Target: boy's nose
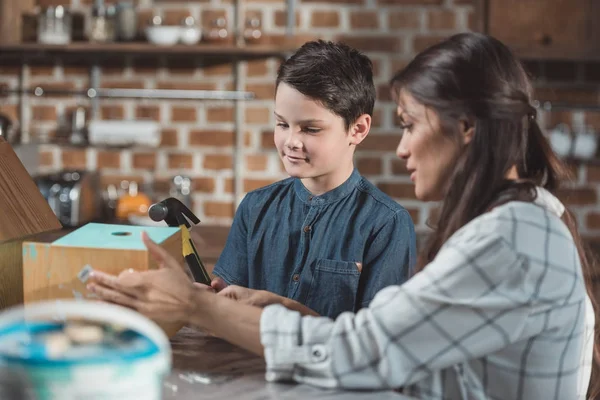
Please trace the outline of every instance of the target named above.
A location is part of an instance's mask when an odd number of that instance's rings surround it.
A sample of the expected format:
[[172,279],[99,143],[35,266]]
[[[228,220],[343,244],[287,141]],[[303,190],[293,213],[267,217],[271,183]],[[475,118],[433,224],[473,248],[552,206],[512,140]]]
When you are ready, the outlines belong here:
[[285,144],[288,149],[298,149],[302,147],[302,143],[300,140],[299,134],[290,129]]

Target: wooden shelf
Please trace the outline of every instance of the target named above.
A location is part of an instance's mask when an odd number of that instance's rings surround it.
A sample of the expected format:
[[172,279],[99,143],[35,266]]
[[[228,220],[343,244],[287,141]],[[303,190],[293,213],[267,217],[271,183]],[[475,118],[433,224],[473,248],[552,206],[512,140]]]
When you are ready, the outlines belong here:
[[67,56],[85,56],[96,55],[100,56],[133,55],[162,56],[166,55],[173,56],[202,56],[224,58],[252,58],[285,56],[288,52],[292,51],[298,47],[293,43],[281,45],[259,45],[237,46],[230,44],[211,44],[160,46],[144,42],[118,43],[102,43],[74,42],[67,45],[50,45],[35,43],[5,44],[0,45],[0,59],[13,56],[26,57]]

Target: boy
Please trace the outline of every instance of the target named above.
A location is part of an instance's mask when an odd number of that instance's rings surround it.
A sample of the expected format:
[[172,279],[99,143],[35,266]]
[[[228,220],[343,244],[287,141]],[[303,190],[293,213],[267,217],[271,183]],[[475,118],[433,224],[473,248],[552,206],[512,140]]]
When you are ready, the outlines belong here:
[[[217,262],[213,273],[227,284],[268,291],[295,300],[321,315],[334,318],[344,311],[355,311],[368,305],[377,292],[385,286],[403,283],[409,276],[415,261],[416,248],[413,222],[406,210],[363,178],[353,166],[353,157],[356,146],[369,134],[375,98],[371,60],[347,45],[321,41],[307,43],[280,66],[276,83],[275,116],[277,121],[274,134],[275,145],[290,178],[248,193],[242,201],[236,214],[224,249]],[[211,285],[219,291],[223,286],[217,277]]]

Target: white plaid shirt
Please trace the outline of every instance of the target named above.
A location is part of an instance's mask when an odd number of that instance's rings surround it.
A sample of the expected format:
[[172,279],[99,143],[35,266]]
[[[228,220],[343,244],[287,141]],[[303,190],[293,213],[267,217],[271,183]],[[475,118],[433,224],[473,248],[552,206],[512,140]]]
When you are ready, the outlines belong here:
[[452,236],[429,265],[402,286],[390,286],[380,291],[369,306],[355,314],[345,312],[334,321],[324,317],[304,317],[279,305],[266,306],[261,319],[261,338],[267,365],[266,380],[292,380],[329,388],[404,389],[404,393],[423,399],[488,399],[559,400],[584,399],[591,372],[594,316],[584,283],[577,251],[569,231],[559,218],[563,208],[556,198],[542,189],[536,203],[512,202],[503,205],[475,219]]

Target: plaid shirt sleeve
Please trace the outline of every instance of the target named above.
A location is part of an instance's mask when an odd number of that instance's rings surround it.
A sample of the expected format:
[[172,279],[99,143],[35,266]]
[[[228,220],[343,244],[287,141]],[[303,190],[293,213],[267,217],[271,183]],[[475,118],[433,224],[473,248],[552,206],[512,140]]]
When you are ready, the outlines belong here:
[[369,307],[354,314],[344,313],[334,321],[324,318],[304,318],[276,304],[265,309],[261,319],[261,334],[267,365],[267,380],[284,380],[291,379],[326,387],[367,388],[397,388],[416,382],[432,372],[500,349],[521,336],[529,311],[527,305],[531,297],[531,289],[524,275],[523,261],[501,236],[494,234],[479,235],[475,232],[467,233],[442,249],[434,261],[423,271],[401,286],[392,286],[380,291]]

